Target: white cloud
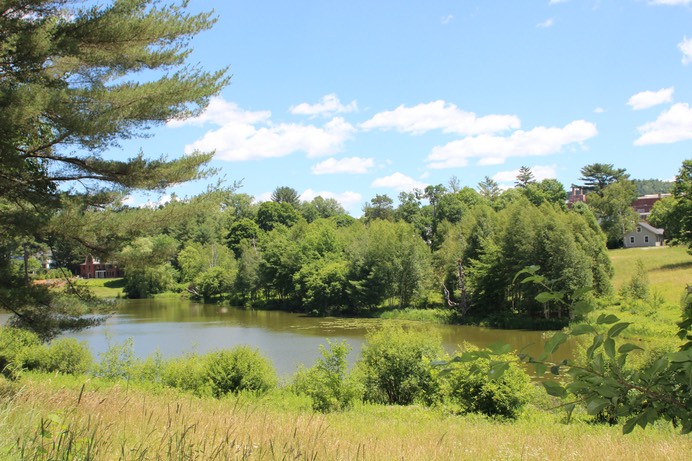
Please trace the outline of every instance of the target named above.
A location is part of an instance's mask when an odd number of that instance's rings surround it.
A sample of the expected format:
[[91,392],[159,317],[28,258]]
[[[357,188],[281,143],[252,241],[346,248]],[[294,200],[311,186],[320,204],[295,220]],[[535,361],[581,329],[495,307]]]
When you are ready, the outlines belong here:
[[188,125],[201,126],[208,123],[220,126],[232,123],[241,124],[254,124],[266,122],[271,118],[271,111],[245,111],[236,104],[217,97],[210,100],[209,104],[202,114],[196,117],[192,117],[184,120],[173,120],[167,123],[169,127],[178,127]]
[[685,5],[692,4],[692,0],[650,0],[649,4],[650,3],[656,5],[674,5],[672,6],[681,5]]
[[350,209],[355,205],[359,205],[363,198],[361,194],[351,191],[346,191],[342,193],[336,193],[325,191],[316,192],[309,188],[302,193],[299,200],[306,201],[312,201],[315,197],[320,196],[326,199],[334,199],[342,205],[346,209]]
[[628,100],[627,104],[631,106],[633,110],[639,110],[649,108],[661,104],[671,102],[674,90],[673,86],[668,88],[664,88],[657,91],[644,91],[634,95]]
[[521,127],[519,118],[513,115],[492,115],[477,117],[475,113],[462,111],[455,105],[441,100],[409,107],[402,105],[393,110],[378,113],[369,120],[361,124],[361,128],[368,130],[377,128],[385,130],[394,129],[401,132],[420,134],[433,130],[441,130],[447,133],[455,133],[467,135],[498,132]]
[[642,135],[633,143],[636,145],[646,145],[672,143],[680,141],[692,139],[692,110],[687,103],[677,103],[667,110],[661,113],[655,121],[644,124],[637,129]]
[[479,165],[495,165],[504,163],[507,158],[529,156],[543,156],[557,153],[570,144],[581,143],[597,135],[597,130],[595,124],[582,120],[576,120],[561,128],[553,127],[537,127],[529,131],[519,130],[506,137],[490,135],[482,135],[453,141],[443,146],[434,147],[427,159],[429,168],[439,169],[466,166],[471,158],[478,158]]
[[549,3],[551,5],[563,3],[565,3],[570,0],[550,0]]
[[685,65],[692,63],[692,39],[688,39],[687,37],[684,37],[683,41],[678,44],[678,47],[681,51],[683,55],[682,59],[682,63]]
[[599,114],[604,113],[606,112],[604,108],[600,107],[596,107],[593,112]]
[[382,187],[394,189],[398,192],[405,191],[410,191],[417,188],[419,189],[423,189],[428,185],[418,181],[399,172],[392,174],[392,175],[376,179],[372,182],[371,187]]
[[553,26],[555,21],[554,18],[549,18],[544,21],[536,24],[536,27],[539,28],[548,28]]
[[[536,181],[541,181],[544,179],[555,179],[557,176],[557,165],[537,165],[530,167]],[[519,169],[516,170],[499,172],[492,177],[492,179],[500,183],[514,183],[519,173]]]
[[375,164],[374,158],[348,157],[337,160],[334,158],[330,158],[322,162],[315,165],[311,168],[312,173],[317,175],[339,173],[362,174],[367,173]]
[[321,126],[283,123],[274,125],[271,121],[271,112],[267,111],[250,112],[244,110],[235,104],[217,99],[207,110],[198,117],[180,122],[174,122],[173,126],[188,124],[213,124],[220,127],[204,134],[201,138],[185,147],[185,152],[189,153],[196,150],[205,151],[215,150],[217,159],[229,161],[241,161],[285,156],[297,152],[305,152],[309,158],[335,154],[342,150],[344,142],[350,138],[355,131],[353,126],[339,116]]
[[336,94],[330,94],[324,96],[320,102],[315,104],[302,103],[296,106],[290,107],[290,113],[298,115],[307,115],[313,117],[320,115],[323,116],[331,116],[338,113],[345,113],[357,111],[357,103],[355,100],[346,105],[342,104]]
[[441,23],[445,25],[449,24],[454,18],[454,16],[450,14],[449,15],[443,16],[441,19]]

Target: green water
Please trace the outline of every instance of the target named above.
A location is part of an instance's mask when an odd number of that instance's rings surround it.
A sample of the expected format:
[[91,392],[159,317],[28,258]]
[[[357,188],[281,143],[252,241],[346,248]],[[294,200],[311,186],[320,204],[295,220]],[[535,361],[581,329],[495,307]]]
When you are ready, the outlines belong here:
[[[136,356],[144,357],[158,350],[166,357],[178,356],[194,351],[201,353],[217,349],[243,345],[255,347],[272,360],[279,374],[285,376],[293,373],[300,364],[311,365],[319,356],[319,344],[326,344],[327,339],[334,341],[346,340],[353,348],[350,359],[356,360],[367,331],[391,320],[335,318],[318,318],[279,311],[245,310],[174,299],[125,300],[116,313],[100,326],[64,335],[86,341],[96,357],[107,349],[109,343],[120,343],[129,338],[133,339]],[[519,330],[500,330],[458,325],[424,325],[417,322],[408,323],[431,329],[442,337],[445,348],[453,353],[461,343],[466,342],[482,347],[498,342],[510,344],[515,349],[523,349],[535,356],[540,355],[545,339],[553,333]],[[561,359],[571,354],[571,348],[563,346]]]

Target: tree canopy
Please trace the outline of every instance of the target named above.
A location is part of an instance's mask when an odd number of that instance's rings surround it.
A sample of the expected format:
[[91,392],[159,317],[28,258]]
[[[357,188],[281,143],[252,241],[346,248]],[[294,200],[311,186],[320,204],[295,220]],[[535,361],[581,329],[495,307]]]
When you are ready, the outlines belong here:
[[628,179],[629,177],[625,169],[617,169],[611,164],[594,163],[584,166],[581,170],[582,177],[579,179],[584,182],[582,187],[587,191],[592,191],[602,195],[602,191],[609,185],[622,179]]
[[[1,268],[6,267],[22,241],[57,239],[62,228],[46,224],[57,215],[69,209],[78,223],[80,214],[89,209],[112,207],[123,194],[135,189],[162,190],[171,185],[205,176],[210,171],[203,169],[214,153],[197,152],[173,159],[164,156],[151,158],[140,152],[112,155],[107,150],[119,147],[119,141],[146,136],[148,129],[172,120],[196,115],[205,108],[210,97],[218,93],[229,81],[226,69],[209,72],[187,63],[191,38],[212,26],[216,19],[209,13],[190,14],[186,2],[166,5],[154,0],[119,0],[90,6],[78,0],[13,0],[0,3],[0,179],[0,232],[3,242]],[[36,316],[43,311],[44,320],[59,315],[49,297],[22,283],[3,277],[0,304],[14,312],[27,325],[41,323]],[[25,307],[38,304],[52,305],[30,313]]]

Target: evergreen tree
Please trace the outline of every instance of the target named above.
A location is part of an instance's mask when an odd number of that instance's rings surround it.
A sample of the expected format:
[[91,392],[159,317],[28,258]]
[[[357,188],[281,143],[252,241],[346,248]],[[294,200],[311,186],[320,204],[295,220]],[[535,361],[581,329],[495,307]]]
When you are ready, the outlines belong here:
[[593,191],[602,196],[604,188],[620,180],[627,180],[629,177],[625,169],[618,169],[614,168],[613,164],[607,164],[595,163],[582,167],[581,172],[582,176],[579,180],[584,181],[583,188],[586,191]]
[[286,203],[290,205],[295,209],[299,208],[300,204],[300,194],[294,189],[290,187],[284,186],[280,186],[275,189],[272,193],[270,198],[273,202],[282,203]]
[[480,195],[492,203],[500,196],[501,192],[500,188],[498,183],[491,178],[487,176],[485,176],[483,181],[478,183],[478,188]]
[[[170,161],[165,157],[150,159],[141,152],[128,154],[127,159],[102,156],[105,150],[118,146],[119,141],[145,135],[148,128],[198,114],[204,109],[210,97],[218,93],[229,81],[225,71],[209,72],[187,65],[190,39],[213,25],[215,19],[208,13],[192,14],[187,11],[187,3],[166,5],[154,0],[114,0],[104,5],[72,0],[26,0],[1,2],[0,7],[0,190],[0,236],[5,247],[0,264],[0,272],[4,271],[18,248],[7,243],[34,239],[46,241],[59,237],[70,240],[81,235],[74,232],[84,211],[110,207],[124,193],[133,189],[162,190],[170,185],[202,177],[210,172],[203,168],[213,154],[197,152]],[[83,326],[84,322],[74,310],[61,309],[49,293],[12,278],[1,277],[0,305],[16,314],[15,324],[36,330],[46,338],[64,329]],[[46,227],[49,219],[67,208],[76,219],[67,232],[59,226]],[[146,81],[135,80],[145,71],[154,77]]]
[[525,188],[530,184],[535,183],[534,175],[529,167],[521,166],[515,182],[516,187],[521,188]]

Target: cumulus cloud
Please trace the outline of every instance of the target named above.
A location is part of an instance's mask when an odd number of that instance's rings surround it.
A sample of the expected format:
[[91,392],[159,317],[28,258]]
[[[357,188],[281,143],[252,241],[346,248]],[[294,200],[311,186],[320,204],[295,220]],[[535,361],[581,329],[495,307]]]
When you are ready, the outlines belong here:
[[173,123],[173,127],[188,124],[202,125],[210,123],[219,127],[209,131],[196,141],[184,147],[186,152],[216,150],[216,159],[231,161],[243,161],[256,159],[281,157],[297,152],[305,152],[309,158],[335,154],[342,150],[344,142],[350,138],[355,131],[353,126],[340,117],[336,117],[321,126],[286,123],[274,124],[271,120],[271,111],[246,111],[233,103],[218,99],[213,101],[207,110],[198,117]]
[[[537,165],[530,167],[536,181],[541,181],[544,179],[555,179],[557,176],[557,165]],[[514,183],[519,173],[519,169],[514,170],[499,172],[491,178],[499,183]]]
[[682,60],[682,64],[687,65],[692,62],[692,39],[688,39],[687,37],[684,37],[683,41],[678,44],[678,47],[681,51],[683,55]]
[[305,201],[311,201],[318,196],[320,196],[326,199],[334,199],[342,205],[346,210],[361,203],[362,199],[362,195],[356,192],[350,191],[346,191],[342,193],[336,193],[325,191],[316,192],[309,188],[304,191],[300,196],[300,200]]
[[480,165],[494,165],[504,163],[508,157],[541,156],[557,153],[568,145],[581,143],[597,135],[597,130],[595,124],[582,120],[572,122],[561,128],[555,127],[537,127],[529,131],[517,130],[508,136],[482,135],[455,140],[445,145],[433,148],[427,159],[429,168],[438,169],[466,166],[471,158],[477,158]]
[[544,21],[536,24],[536,27],[539,28],[548,28],[553,26],[555,21],[554,18],[549,18]]
[[368,172],[375,164],[374,158],[348,157],[340,159],[330,158],[313,166],[311,169],[312,173],[317,175],[326,174],[342,173],[357,174],[363,174]]
[[642,135],[633,143],[636,145],[667,144],[692,139],[692,110],[687,103],[678,103],[673,105],[670,109],[663,112],[659,116],[655,121],[644,124],[637,129]]
[[378,113],[369,120],[360,125],[364,130],[377,129],[388,130],[393,129],[403,133],[420,134],[433,130],[441,130],[447,133],[453,133],[469,135],[498,132],[520,128],[520,119],[513,115],[492,115],[477,117],[474,113],[461,110],[455,105],[441,100],[409,107],[402,105],[393,110]]
[[398,172],[392,174],[392,175],[376,179],[372,182],[371,187],[381,187],[394,189],[398,192],[405,191],[410,191],[414,189],[423,189],[428,185]]
[[323,116],[332,116],[338,113],[345,113],[357,111],[357,103],[355,100],[346,105],[342,104],[336,94],[330,94],[324,96],[320,102],[315,104],[303,103],[290,107],[290,113],[298,115],[307,115],[313,117],[320,115]]
[[628,100],[627,104],[631,106],[633,110],[640,110],[652,107],[661,104],[671,102],[674,90],[674,86],[669,88],[664,88],[657,91],[644,91],[634,95]]

